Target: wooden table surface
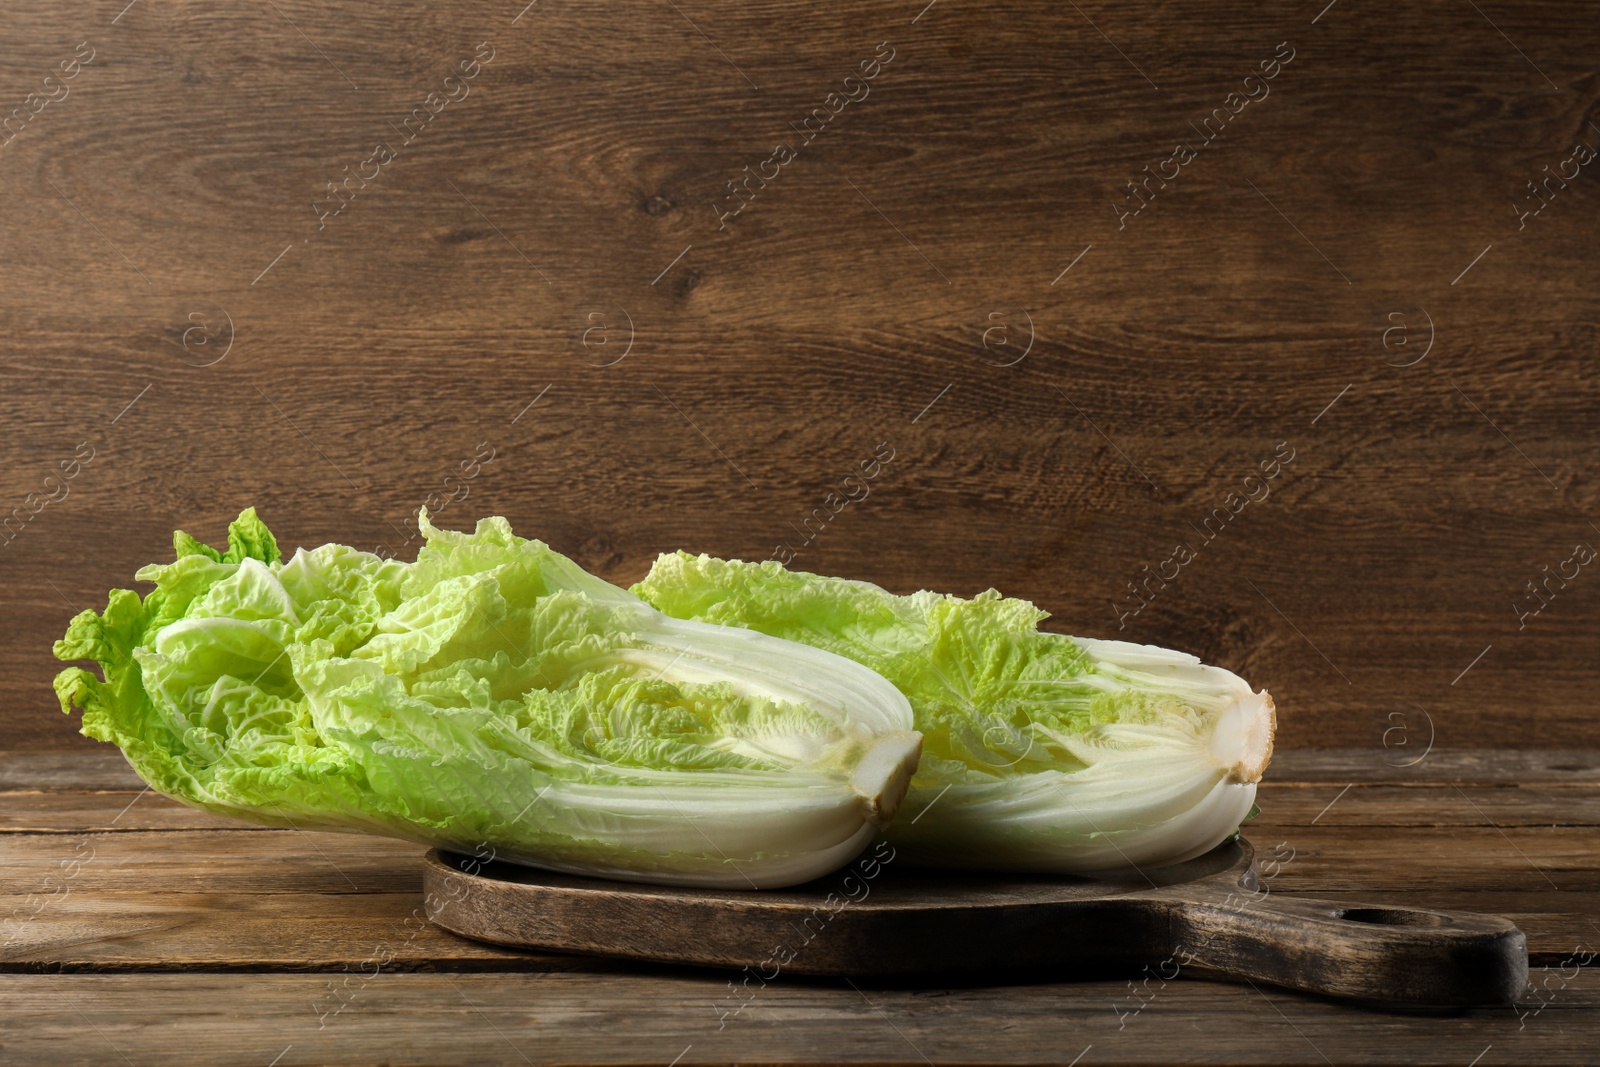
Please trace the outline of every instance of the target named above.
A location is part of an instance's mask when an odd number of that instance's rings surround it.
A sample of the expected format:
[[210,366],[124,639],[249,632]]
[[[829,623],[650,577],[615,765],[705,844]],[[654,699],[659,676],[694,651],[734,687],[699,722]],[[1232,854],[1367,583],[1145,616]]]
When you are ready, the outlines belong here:
[[[1600,147],[1599,29],[1591,5],[1551,0],[1417,3],[1055,0],[455,1],[63,0],[6,6],[0,25],[0,732],[7,913],[0,1057],[8,1062],[966,1062],[1559,1063],[1600,1061],[1600,971],[1563,965],[1598,945],[1599,586],[1574,558],[1600,541],[1598,193],[1576,146]],[[1238,672],[1276,696],[1282,733],[1253,840],[1296,850],[1273,890],[1502,912],[1528,931],[1539,989],[1519,1011],[1395,1012],[1184,978],[1131,1018],[1122,979],[921,990],[785,981],[720,1030],[721,976],[495,951],[417,924],[416,849],[384,842],[224,826],[145,795],[54,706],[50,646],[72,616],[168,553],[173,528],[220,541],[229,517],[255,504],[288,548],[339,541],[410,558],[422,504],[452,528],[497,513],[612,581],[636,581],[658,552],[685,548],[864,578],[898,591],[1002,589],[1053,612],[1055,629],[1176,646]],[[864,499],[835,507],[844,479],[881,448],[894,454]],[[1265,497],[1244,478],[1289,453]]]
[[265,829],[229,823],[146,793],[114,752],[0,759],[0,915],[8,915],[0,958],[0,1062],[65,1064],[572,1063],[967,1063],[1560,1064],[1600,1062],[1600,968],[1577,966],[1600,949],[1600,751],[1530,751],[1508,761],[1444,749],[1405,769],[1364,750],[1284,754],[1261,791],[1262,813],[1247,829],[1257,847],[1282,859],[1268,890],[1344,901],[1494,912],[1514,919],[1528,934],[1531,990],[1516,1007],[1451,1011],[1350,1004],[1280,990],[1184,977],[1134,990],[1127,977],[995,976],[983,985],[883,984],[780,977],[734,1015],[726,973],[506,950],[457,938],[421,920],[420,848],[377,838]]

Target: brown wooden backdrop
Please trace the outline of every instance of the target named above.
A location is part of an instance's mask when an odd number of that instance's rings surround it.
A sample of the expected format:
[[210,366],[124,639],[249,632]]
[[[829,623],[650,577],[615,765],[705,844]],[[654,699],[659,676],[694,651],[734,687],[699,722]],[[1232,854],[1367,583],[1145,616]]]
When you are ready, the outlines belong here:
[[[1594,13],[1581,4],[159,0],[7,5],[0,44],[0,744],[18,750],[88,745],[53,707],[49,648],[66,619],[165,557],[175,526],[215,542],[241,508],[256,504],[287,548],[331,540],[401,548],[411,514],[434,493],[453,500],[438,518],[458,527],[484,513],[538,536],[614,581],[645,573],[655,553],[676,548],[767,558],[781,541],[799,548],[795,566],[871,579],[899,591],[993,587],[1035,600],[1073,632],[1171,644],[1269,687],[1282,710],[1281,744],[1375,746],[1401,721],[1446,746],[1565,745],[1600,741],[1600,576],[1583,569],[1521,628],[1514,604],[1581,543],[1597,544],[1596,164],[1570,161],[1579,141],[1600,148]],[[1112,605],[1286,441],[1296,458],[1121,631]],[[1127,187],[1277,54],[1294,58],[1120,229]],[[882,442],[895,458],[806,546],[794,529]],[[810,143],[793,129],[862,63],[893,52]],[[721,229],[727,186],[788,142],[794,157]],[[67,483],[44,481],[84,443],[95,457]],[[346,206],[319,224],[330,182],[351,178]],[[443,79],[474,55],[493,57],[466,83]]]

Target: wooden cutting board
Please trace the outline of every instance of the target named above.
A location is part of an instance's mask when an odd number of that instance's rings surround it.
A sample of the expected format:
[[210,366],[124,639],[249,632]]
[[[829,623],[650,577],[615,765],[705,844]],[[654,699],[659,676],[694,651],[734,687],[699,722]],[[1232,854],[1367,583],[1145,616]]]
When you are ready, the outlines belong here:
[[736,969],[751,988],[784,974],[1015,978],[1038,972],[1081,974],[1129,973],[1147,989],[1192,970],[1334,996],[1387,1001],[1464,1005],[1509,1003],[1526,987],[1528,966],[1524,934],[1505,919],[1477,914],[1330,902],[1271,893],[1257,871],[1252,846],[1241,838],[1187,863],[1102,879],[971,874],[915,868],[896,859],[886,843],[831,877],[788,890],[743,892],[639,885],[584,878],[433,851],[426,856],[425,893],[429,917],[456,934],[507,946]]

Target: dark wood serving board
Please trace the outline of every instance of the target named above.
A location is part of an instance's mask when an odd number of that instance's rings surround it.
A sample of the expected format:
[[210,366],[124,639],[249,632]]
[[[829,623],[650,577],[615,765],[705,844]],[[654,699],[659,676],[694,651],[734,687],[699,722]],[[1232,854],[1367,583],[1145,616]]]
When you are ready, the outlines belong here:
[[980,875],[912,868],[885,847],[827,878],[788,890],[743,892],[639,885],[583,878],[436,851],[426,855],[425,889],[428,914],[436,923],[460,935],[501,945],[740,970],[749,982],[771,981],[778,973],[829,975],[981,974],[1118,971],[1159,983],[1192,969],[1328,995],[1388,1001],[1459,1005],[1509,1003],[1526,987],[1528,966],[1525,935],[1504,918],[1467,913],[1355,905],[1284,896],[1262,884],[1250,844],[1240,838],[1187,863],[1104,879]]

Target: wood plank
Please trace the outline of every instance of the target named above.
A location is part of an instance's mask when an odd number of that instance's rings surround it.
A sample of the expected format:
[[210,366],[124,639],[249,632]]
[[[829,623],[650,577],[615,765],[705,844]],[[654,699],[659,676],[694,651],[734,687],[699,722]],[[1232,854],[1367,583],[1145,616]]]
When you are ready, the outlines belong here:
[[399,893],[306,893],[186,892],[176,888],[160,892],[74,892],[59,897],[47,890],[34,899],[14,894],[0,897],[0,904],[14,917],[3,925],[5,939],[0,971],[38,973],[207,971],[329,971],[442,969],[453,971],[543,971],[577,969],[599,972],[620,971],[625,965],[597,958],[505,949],[459,937],[425,920],[419,888]]
[[[1429,784],[1401,786],[1354,783],[1279,783],[1268,780],[1258,789],[1257,800],[1263,812],[1245,828],[1253,835],[1271,826],[1273,834],[1309,826],[1552,828],[1600,825],[1600,791],[1592,786],[1536,785],[1464,786]],[[264,829],[257,825],[207,813],[152,792],[132,789],[111,791],[59,791],[0,794],[0,833],[68,833],[181,829]]]
[[79,738],[77,746],[60,751],[0,751],[0,794],[33,791],[69,790],[141,790],[144,784],[114,746]]
[[[1269,844],[1277,838],[1334,833],[1339,840],[1359,841],[1360,832],[1340,834],[1340,828],[1378,827],[1416,837],[1428,837],[1427,828],[1489,830],[1489,837],[1503,830],[1516,830],[1515,841],[1524,844],[1553,839],[1550,833],[1595,825],[1600,798],[1590,786],[1465,786],[1420,784],[1413,786],[1305,783],[1285,784],[1268,781],[1258,791],[1262,812],[1245,827],[1251,839]],[[0,797],[0,831],[18,834],[53,833],[66,834],[174,830],[230,830],[268,833],[269,828],[199,811],[155,793],[129,790],[123,791],[9,793]],[[328,835],[337,850],[383,840],[349,835]],[[1434,835],[1447,844],[1457,838],[1452,834]],[[1381,840],[1387,833],[1365,835]]]
[[362,834],[335,834],[266,829],[249,831],[219,830],[31,835],[11,834],[0,837],[0,888],[24,894],[75,856],[93,852],[93,860],[79,865],[72,879],[73,892],[95,893],[128,889],[131,870],[137,872],[140,885],[166,891],[341,894],[388,893],[414,890],[419,881],[414,861],[426,850],[420,845]]
[[[211,816],[156,795],[127,792],[9,794],[0,805],[0,824],[13,836],[6,861],[16,874],[6,889],[14,909],[88,843],[119,872],[133,867],[158,890],[134,893],[109,908],[72,897],[37,920],[39,939],[11,963],[31,967],[161,967],[163,959],[184,958],[203,966],[314,965],[315,959],[348,961],[385,936],[383,924],[404,923],[418,891],[417,848],[403,843],[334,834],[304,838]],[[1287,858],[1272,886],[1281,892],[1375,903],[1504,914],[1524,928],[1536,961],[1552,963],[1593,932],[1589,922],[1600,911],[1599,854],[1570,828],[1593,827],[1595,798],[1590,787],[1512,787],[1275,785],[1269,781],[1259,793],[1264,810],[1246,831],[1268,857]],[[308,955],[299,945],[281,945],[283,907],[276,893],[311,893],[311,910],[348,929],[348,937]],[[354,853],[381,865],[380,883],[357,880],[361,891],[386,898],[369,903],[334,875],[322,881],[304,878],[307,863],[348,869]],[[204,857],[206,897],[180,898],[173,887],[189,883],[195,856]],[[143,935],[106,942],[99,926],[118,913]],[[413,962],[480,957],[423,942]],[[181,835],[168,843],[152,831],[191,831],[203,829],[251,836],[249,842],[219,833]],[[230,928],[234,909],[253,915],[246,936]],[[80,883],[103,895],[117,893],[124,880]],[[188,919],[180,935],[167,934],[173,908]],[[1347,770],[1339,754],[1331,754],[1332,770]],[[1426,865],[1426,875],[1412,871],[1409,856]],[[1312,772],[1324,763],[1307,758],[1299,766]],[[258,862],[279,878],[262,882]],[[218,895],[231,903],[215,909]],[[285,863],[296,873],[283,879]],[[56,839],[32,837],[41,830]]]
[[421,896],[420,846],[381,838],[262,829],[172,833],[9,835],[0,841],[0,915],[6,916],[0,969],[30,971],[209,969],[213,970],[340,970],[382,956],[392,969],[432,966],[505,969],[607,968],[606,962],[517,953],[458,938],[425,921]]
[[1281,845],[1286,857],[1292,849],[1293,859],[1283,865],[1285,879],[1293,875],[1331,893],[1384,884],[1430,890],[1470,887],[1485,889],[1539,889],[1544,886],[1560,891],[1591,891],[1600,888],[1600,854],[1593,831],[1586,828],[1520,829],[1508,833],[1494,828],[1444,827],[1434,829],[1319,826],[1304,828],[1287,827],[1275,835],[1269,826],[1249,831],[1262,855]]
[[[1260,793],[1264,811],[1246,830],[1266,854],[1295,857],[1282,869],[1276,887],[1284,892],[1388,904],[1503,914],[1524,927],[1536,961],[1552,962],[1589,934],[1588,917],[1600,913],[1600,893],[1594,888],[1595,855],[1581,846],[1546,854],[1551,827],[1593,826],[1594,797],[1588,787],[1489,788],[1287,785],[1268,783]],[[85,831],[224,830],[273,835],[278,832],[207,815],[154,794],[120,793],[10,794],[0,806],[0,825],[15,834],[47,830],[62,839],[30,842],[10,860],[26,873],[11,888],[20,895],[35,891],[28,878],[49,882],[52,866],[72,859]],[[308,960],[299,949],[274,946],[277,926],[251,926],[257,945],[241,956],[233,946],[224,913],[180,944],[163,941],[165,906],[139,921],[152,932],[126,956],[99,952],[76,910],[53,911],[49,922],[64,924],[17,961],[30,966],[159,966],[164,953],[228,967],[256,952],[260,959],[300,965]],[[306,861],[315,851],[286,849],[283,842],[245,844],[216,836],[163,844],[153,839],[130,850],[112,847],[118,869],[132,863],[160,886],[186,880],[185,856],[198,851],[214,871],[223,858],[262,849],[271,860]],[[353,848],[390,859],[387,886],[401,894],[416,894],[416,848],[378,839],[315,835],[311,839],[343,869],[343,850]],[[344,922],[403,922],[408,910],[389,900],[370,913],[348,895],[349,885],[308,886],[296,878],[298,887],[319,894],[315,910]],[[212,887],[252,913],[277,916],[277,901],[258,902],[250,893],[285,891],[232,877]],[[1439,876],[1419,881],[1407,872],[1404,857],[1416,851]],[[135,916],[149,903],[142,893],[116,906]],[[350,939],[359,943],[384,936],[352,924]],[[345,959],[363,949],[344,943],[329,959]],[[107,846],[98,833],[93,839],[100,855]],[[105,909],[90,909],[85,915],[104,917]],[[440,958],[430,946],[422,957]],[[1459,829],[1478,831],[1463,840]]]
[[684,1064],[847,1062],[869,1064],[1063,1063],[1148,1063],[1323,1065],[1331,1062],[1446,1065],[1588,1062],[1600,1016],[1598,973],[1589,969],[1561,986],[1557,970],[1544,1005],[1457,1012],[1387,1012],[1261,989],[1182,979],[1159,987],[1140,1012],[1126,982],[1022,984],[990,988],[891,988],[780,978],[750,994],[742,1013],[721,977],[677,975],[342,975],[331,991],[327,975],[0,976],[0,994],[11,1008],[0,1021],[5,1061],[45,1064],[131,1063],[264,1065],[321,1064],[531,1063]]
[[[1350,783],[1407,785],[1428,784],[1451,786],[1539,783],[1575,785],[1600,782],[1600,749],[1465,749],[1437,748],[1409,753],[1394,734],[1394,746],[1357,749],[1276,749],[1264,788],[1270,789],[1299,784]],[[65,751],[0,751],[0,795],[23,792],[141,790],[144,784],[113,746],[84,740],[80,747]],[[1424,747],[1427,738],[1423,721],[1411,723]]]
[[204,829],[248,831],[269,829],[223,816],[213,815],[152,792],[137,790],[113,791],[16,793],[0,795],[0,833],[51,833],[72,834],[175,829]]
[[[1285,828],[1318,825],[1388,827],[1443,827],[1470,826],[1555,828],[1600,825],[1600,790],[1594,786],[1506,785],[1493,787],[1434,785],[1397,786],[1356,784],[1276,785],[1268,782],[1257,791],[1257,803],[1262,807],[1261,824]],[[1255,830],[1255,820],[1246,829]]]
[[[330,966],[367,957],[375,943],[395,940],[421,901],[420,846],[373,837],[270,830],[170,830],[0,835],[0,914],[23,919],[2,956],[10,969],[160,969],[181,964],[225,968]],[[1551,963],[1600,936],[1600,858],[1591,829],[1532,830],[1464,826],[1421,829],[1332,825],[1277,826],[1264,822],[1251,830],[1273,892],[1332,900],[1505,914],[1524,927],[1535,962]],[[439,937],[408,939],[396,966],[441,966],[489,958],[475,947]],[[306,941],[290,915],[295,910],[317,924],[318,937]]]
[[1573,784],[1600,782],[1600,749],[1470,748],[1427,747],[1433,734],[1425,717],[1414,711],[1386,720],[1389,736],[1380,735],[1372,747],[1353,749],[1281,749],[1274,752],[1268,775],[1268,784],[1316,783],[1427,784],[1451,785],[1544,783]]

